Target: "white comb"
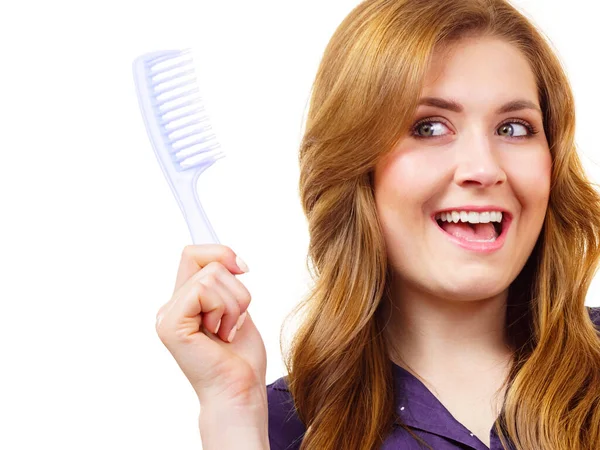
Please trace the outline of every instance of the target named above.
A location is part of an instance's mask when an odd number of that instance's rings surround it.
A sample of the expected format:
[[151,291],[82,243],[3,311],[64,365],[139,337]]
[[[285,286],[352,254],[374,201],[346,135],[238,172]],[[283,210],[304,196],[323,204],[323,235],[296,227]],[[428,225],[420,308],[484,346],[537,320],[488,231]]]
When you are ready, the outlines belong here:
[[220,243],[203,209],[197,194],[197,180],[200,174],[225,155],[215,137],[203,104],[195,75],[194,63],[189,49],[154,52],[142,55],[135,59],[133,64],[134,79],[139,103],[149,137],[152,143],[155,155],[183,214],[187,224],[194,244],[209,243]]

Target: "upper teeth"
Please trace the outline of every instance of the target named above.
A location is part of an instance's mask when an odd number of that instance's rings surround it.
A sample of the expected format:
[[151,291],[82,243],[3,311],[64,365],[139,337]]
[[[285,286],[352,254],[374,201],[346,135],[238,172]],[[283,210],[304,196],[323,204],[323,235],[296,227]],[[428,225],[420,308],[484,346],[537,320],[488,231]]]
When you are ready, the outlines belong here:
[[450,222],[462,222],[477,223],[502,222],[502,212],[497,211],[481,212],[452,211],[450,212],[444,212],[436,214],[435,219],[438,220]]

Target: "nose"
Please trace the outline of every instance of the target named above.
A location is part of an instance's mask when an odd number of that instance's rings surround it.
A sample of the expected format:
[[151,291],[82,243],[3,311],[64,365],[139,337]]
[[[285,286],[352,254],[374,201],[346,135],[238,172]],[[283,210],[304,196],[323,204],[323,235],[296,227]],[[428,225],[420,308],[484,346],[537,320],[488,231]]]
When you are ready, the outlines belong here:
[[481,136],[469,139],[465,139],[463,143],[458,143],[456,171],[455,169],[454,182],[460,186],[466,186],[487,187],[506,182],[506,175],[499,161],[493,145],[488,137],[479,135]]

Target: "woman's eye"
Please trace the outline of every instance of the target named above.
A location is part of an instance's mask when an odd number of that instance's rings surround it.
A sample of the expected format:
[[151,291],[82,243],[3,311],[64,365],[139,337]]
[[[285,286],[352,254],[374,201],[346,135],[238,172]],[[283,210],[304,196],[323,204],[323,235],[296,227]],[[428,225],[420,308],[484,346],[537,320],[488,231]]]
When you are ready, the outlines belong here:
[[515,122],[509,122],[511,123],[506,123],[502,125],[498,128],[498,134],[501,136],[516,137],[527,136],[529,131],[525,125]]
[[414,127],[414,133],[417,137],[421,137],[440,136],[443,129],[447,127],[440,122],[434,121],[428,121],[426,122],[422,122],[418,124]]

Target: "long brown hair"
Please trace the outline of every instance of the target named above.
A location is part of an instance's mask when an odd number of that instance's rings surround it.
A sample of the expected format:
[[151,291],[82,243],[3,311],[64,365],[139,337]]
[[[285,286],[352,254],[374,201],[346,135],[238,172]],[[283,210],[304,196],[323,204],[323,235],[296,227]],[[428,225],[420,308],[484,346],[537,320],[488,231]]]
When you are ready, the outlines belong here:
[[301,201],[308,220],[310,238],[308,268],[314,283],[309,294],[291,314],[304,313],[284,358],[288,371],[287,382],[300,418],[306,427],[301,450],[378,449],[395,424],[405,428],[395,411],[391,360],[383,333],[382,302],[388,301],[390,275],[385,246],[376,212],[371,177],[375,165],[409,130],[432,53],[437,47],[468,36],[494,36],[515,45],[527,57],[537,81],[545,131],[553,160],[551,191],[546,218],[536,246],[523,270],[510,286],[506,327],[515,349],[502,409],[495,427],[506,449],[508,437],[518,449],[593,449],[600,441],[600,340],[585,308],[585,297],[600,257],[600,197],[585,174],[574,145],[574,101],[567,78],[547,39],[516,9],[504,0],[367,0],[358,5],[337,28],[325,51],[314,82],[306,125],[299,152]]

